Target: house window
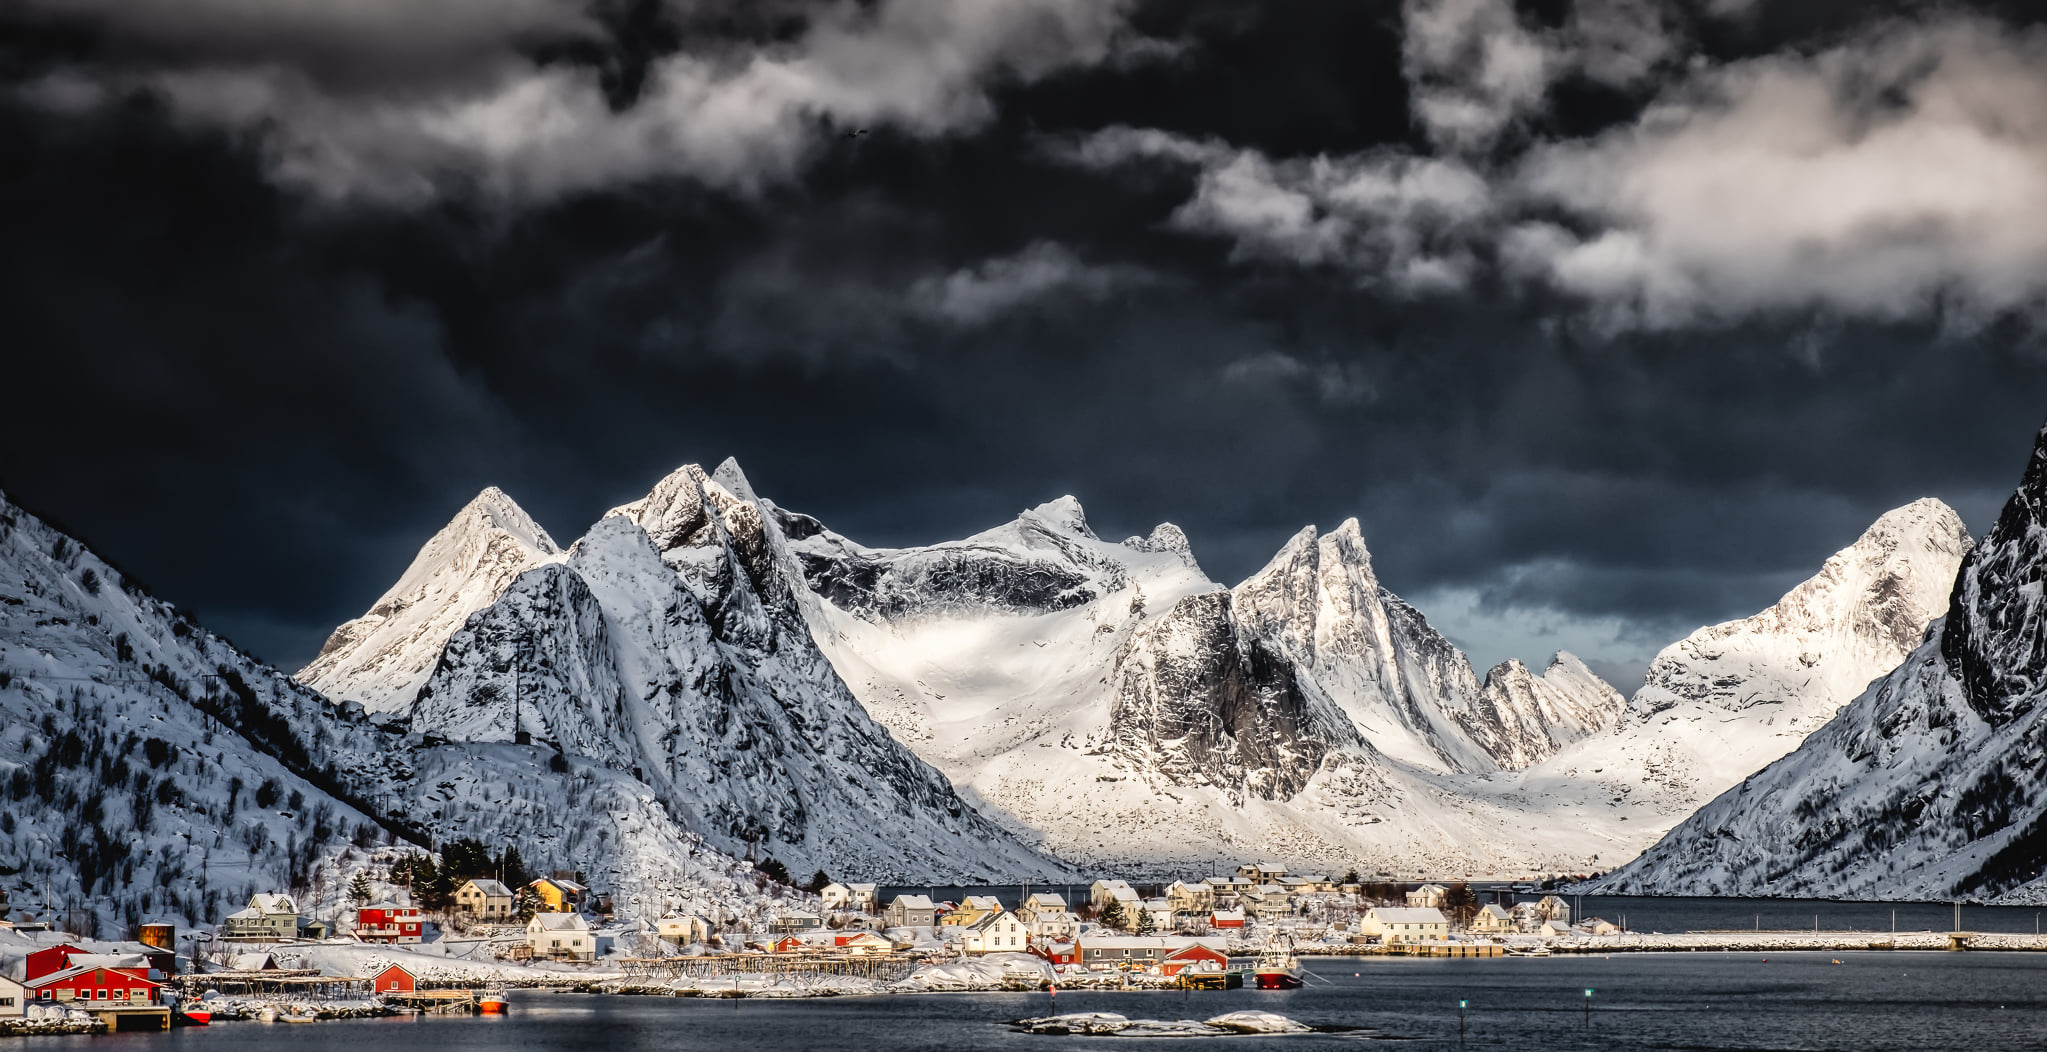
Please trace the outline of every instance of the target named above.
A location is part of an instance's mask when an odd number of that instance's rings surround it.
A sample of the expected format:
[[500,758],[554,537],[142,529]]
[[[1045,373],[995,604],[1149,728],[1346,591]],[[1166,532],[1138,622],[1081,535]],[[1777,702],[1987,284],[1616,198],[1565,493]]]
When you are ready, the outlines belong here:
[[15,999],[12,997],[0,997],[0,1007],[13,1007],[15,1004]]

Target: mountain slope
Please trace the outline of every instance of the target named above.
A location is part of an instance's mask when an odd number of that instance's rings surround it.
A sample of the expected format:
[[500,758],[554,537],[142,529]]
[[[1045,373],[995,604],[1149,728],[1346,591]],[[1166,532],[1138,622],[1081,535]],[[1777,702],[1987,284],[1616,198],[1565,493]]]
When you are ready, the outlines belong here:
[[2042,430],[2019,487],[1988,534],[1967,554],[1954,581],[1945,615],[1898,669],[1872,684],[1796,750],[1709,803],[1630,865],[1601,881],[1602,888],[1685,894],[1813,894],[1890,898],[2005,897],[2029,902],[2047,898],[2041,875],[2047,860],[2046,714],[2041,674],[2047,671],[2047,614],[2040,609],[2043,580],[2047,574],[2047,430]]
[[[438,655],[406,708],[412,730],[434,741],[548,745],[644,782],[656,798],[710,844],[729,853],[760,852],[805,873],[821,868],[861,879],[979,881],[1065,872],[975,813],[945,778],[891,738],[854,698],[811,639],[800,576],[771,508],[762,504],[730,461],[712,475],[690,465],[663,479],[644,499],[609,512],[564,554],[524,559],[528,566],[444,635],[445,615],[417,623],[422,635],[387,646],[410,669],[421,652]],[[438,535],[415,564],[462,585],[428,590],[448,612],[497,583],[462,561],[433,557],[447,547]],[[373,689],[390,680],[379,664],[356,660],[328,673],[345,696],[358,693],[348,676],[360,673]]]
[[503,492],[494,487],[484,490],[426,543],[399,579],[363,616],[337,627],[314,660],[296,675],[301,682],[338,700],[355,700],[373,712],[405,711],[438,659],[438,646],[421,646],[420,640],[445,640],[476,611],[496,600],[519,574],[562,555],[552,538]]
[[778,512],[817,604],[810,608],[816,639],[871,711],[1005,823],[1073,862],[1160,870],[1208,864],[1218,853],[1249,852],[1314,866],[1502,872],[1577,864],[1615,845],[1606,833],[1581,829],[1560,838],[1521,806],[1475,799],[1454,780],[1525,764],[1613,718],[1624,701],[1567,655],[1544,677],[1504,670],[1487,685],[1421,615],[1380,585],[1354,520],[1325,535],[1306,528],[1245,583],[1227,591],[1201,574],[1182,532],[1169,524],[1116,544],[1095,537],[1078,502],[1067,496],[972,537],[919,548],[867,549],[805,516]]
[[1623,718],[1607,732],[1584,740],[1528,773],[1531,784],[1591,779],[1608,795],[1655,800],[1657,815],[1636,816],[1658,832],[1793,749],[1877,678],[1895,670],[1945,608],[1952,580],[1972,542],[1955,511],[1937,500],[1923,499],[1890,511],[1773,606],[1751,617],[1701,629],[1659,652]]
[[553,772],[540,747],[436,745],[376,726],[355,706],[340,706],[243,654],[58,531],[0,497],[0,778],[9,802],[0,823],[0,866],[17,908],[49,901],[80,907],[79,924],[111,937],[144,915],[210,925],[257,891],[288,890],[331,911],[373,845],[410,842],[427,847],[459,836],[515,845],[533,866],[583,870],[630,914],[649,918],[670,907],[762,917],[769,906],[745,865],[719,854],[682,828],[631,777],[580,762]]

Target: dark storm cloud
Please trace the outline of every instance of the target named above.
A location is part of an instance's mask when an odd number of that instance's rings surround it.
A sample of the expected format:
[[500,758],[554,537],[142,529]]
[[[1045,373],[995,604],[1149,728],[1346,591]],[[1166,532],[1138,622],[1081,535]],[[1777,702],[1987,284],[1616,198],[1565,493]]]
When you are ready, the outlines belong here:
[[[1788,22],[1777,9],[1619,3],[1245,4],[437,4],[35,3],[0,14],[18,32],[0,54],[0,208],[19,218],[0,252],[13,442],[0,445],[0,483],[265,656],[294,666],[387,586],[423,539],[483,485],[501,485],[564,540],[680,463],[738,456],[760,492],[870,544],[958,537],[1069,491],[1108,538],[1180,522],[1212,576],[1236,582],[1301,526],[1359,516],[1383,577],[1486,661],[1567,647],[1624,669],[1685,630],[1763,607],[1888,508],[1930,493],[1950,500],[1981,530],[2013,483],[2047,401],[2027,283],[2037,204],[1987,228],[1973,210],[2026,190],[2029,97],[2011,75],[2036,38],[1956,14],[1904,22],[1847,8]],[[1827,87],[1894,69],[1903,92],[1862,126],[1889,135],[1959,135],[2020,173],[2002,190],[1950,177],[1947,198],[1893,192],[1931,162],[1878,156],[1827,106],[1795,129],[1882,202],[1852,215],[1906,232],[1854,266],[1793,267],[1756,201],[1720,225],[1756,252],[1706,252],[1657,178],[1696,136],[1767,116],[1770,84]],[[1658,283],[1673,258],[1696,280],[1753,258],[1759,274],[1693,301]],[[1635,236],[1643,250],[1587,277],[1606,236]],[[1811,205],[1778,217],[1811,236]],[[1535,223],[1567,233],[1537,253]]]

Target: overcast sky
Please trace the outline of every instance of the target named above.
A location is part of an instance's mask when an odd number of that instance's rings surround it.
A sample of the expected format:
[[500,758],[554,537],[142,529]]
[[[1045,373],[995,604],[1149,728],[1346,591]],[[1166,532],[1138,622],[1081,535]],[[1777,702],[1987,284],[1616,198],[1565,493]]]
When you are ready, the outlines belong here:
[[1696,626],[1762,609],[1885,510],[1926,494],[1947,499],[1980,532],[2011,489],[2047,410],[2047,34],[2022,5],[1722,0],[1147,2],[1124,0],[17,0],[0,11],[0,319],[9,439],[0,443],[0,486],[268,660],[294,669],[392,582],[419,545],[483,485],[504,487],[563,542],[679,464],[738,457],[761,493],[871,545],[958,537],[1070,492],[1105,538],[1180,523],[1212,577],[1235,583],[1301,526],[1359,517],[1383,578],[1486,664],[1570,648],[1632,689],[1648,655]]

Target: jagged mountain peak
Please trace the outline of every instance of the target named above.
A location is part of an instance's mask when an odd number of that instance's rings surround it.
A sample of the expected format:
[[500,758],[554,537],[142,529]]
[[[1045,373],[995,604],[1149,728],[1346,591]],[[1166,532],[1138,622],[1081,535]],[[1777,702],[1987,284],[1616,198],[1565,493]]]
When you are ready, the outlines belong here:
[[520,573],[563,557],[554,540],[503,491],[490,486],[473,498],[422,546],[404,572],[364,615],[337,627],[315,659],[295,676],[301,682],[336,699],[358,701],[372,711],[404,711],[432,670],[442,641],[472,614],[495,601]]
[[513,536],[539,551],[554,555],[561,550],[548,533],[506,492],[494,485],[486,487],[459,511],[441,533],[461,532],[480,528],[500,530]]
[[1136,551],[1154,554],[1172,554],[1188,567],[1198,569],[1189,539],[1181,528],[1170,522],[1161,522],[1145,537],[1132,536],[1122,542],[1123,546]]
[[1953,669],[1968,706],[1987,721],[2000,725],[2036,705],[2047,664],[2047,638],[2043,638],[2042,592],[2047,589],[2047,428],[2042,429],[2019,485],[1988,534],[1967,554],[1950,595],[1940,649],[1947,664]]
[[1022,514],[1019,519],[1033,521],[1055,531],[1091,540],[1098,539],[1088,526],[1084,510],[1079,500],[1071,495],[1065,495],[1032,508]]
[[711,479],[739,500],[751,502],[759,499],[736,459],[732,457],[726,457],[711,474]]

